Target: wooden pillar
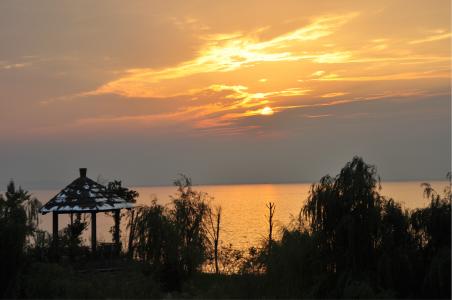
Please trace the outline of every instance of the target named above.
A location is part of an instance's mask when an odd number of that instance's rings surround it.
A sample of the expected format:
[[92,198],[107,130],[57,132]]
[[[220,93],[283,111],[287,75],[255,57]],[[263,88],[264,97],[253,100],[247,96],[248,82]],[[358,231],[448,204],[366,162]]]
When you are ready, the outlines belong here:
[[53,212],[53,230],[52,234],[53,240],[53,245],[55,253],[55,254],[57,253],[58,243],[58,214],[57,212]]
[[134,220],[135,216],[135,211],[132,207],[129,222],[129,228],[128,247],[128,255],[131,259],[133,256],[133,247],[134,233],[135,227],[134,229],[135,224]]
[[114,213],[114,234],[114,238],[116,254],[119,255],[120,251],[121,251],[120,247],[120,210],[115,210]]
[[96,251],[96,242],[97,244],[96,237],[96,212],[91,212],[91,223],[92,227],[91,236],[91,242],[92,252],[95,253]]

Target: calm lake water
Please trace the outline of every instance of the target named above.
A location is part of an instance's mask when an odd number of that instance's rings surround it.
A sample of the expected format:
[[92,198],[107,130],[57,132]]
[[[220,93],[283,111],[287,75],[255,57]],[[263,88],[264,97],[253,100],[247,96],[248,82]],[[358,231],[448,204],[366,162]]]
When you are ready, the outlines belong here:
[[[212,205],[222,205],[222,226],[220,234],[221,242],[226,245],[230,243],[235,247],[243,249],[252,246],[257,246],[267,234],[267,209],[266,205],[269,201],[276,203],[275,222],[278,227],[289,224],[292,217],[298,214],[308,195],[310,184],[300,183],[302,184],[266,184],[220,185],[194,186],[194,189],[206,192],[213,198]],[[423,197],[423,190],[420,186],[421,182],[412,181],[408,182],[383,182],[381,193],[385,196],[391,197],[402,204],[404,208],[412,209],[427,206],[428,200]],[[174,194],[177,190],[172,186],[151,187],[131,187],[139,192],[138,204],[148,204],[155,198],[162,204],[168,204],[169,196]],[[111,241],[109,230],[113,223],[112,218],[100,212],[97,218],[97,241]],[[32,192],[42,203],[46,202],[60,190],[36,190]],[[50,213],[41,217],[40,224],[41,228],[50,232],[52,227],[52,217]],[[432,186],[440,193],[449,182],[431,182]],[[59,229],[63,228],[69,221],[68,215],[59,215]],[[87,244],[90,239],[90,230],[86,230],[83,238]]]

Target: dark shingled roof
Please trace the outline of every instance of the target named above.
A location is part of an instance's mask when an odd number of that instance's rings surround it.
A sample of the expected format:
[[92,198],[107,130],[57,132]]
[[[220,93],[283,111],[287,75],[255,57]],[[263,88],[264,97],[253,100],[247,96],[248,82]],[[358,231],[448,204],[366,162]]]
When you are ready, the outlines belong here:
[[80,177],[75,180],[51,199],[41,208],[40,213],[45,214],[51,212],[71,213],[100,211],[99,212],[118,210],[125,208],[129,209],[133,207],[133,204],[128,202],[110,191],[104,186],[86,177],[86,169],[80,169]]

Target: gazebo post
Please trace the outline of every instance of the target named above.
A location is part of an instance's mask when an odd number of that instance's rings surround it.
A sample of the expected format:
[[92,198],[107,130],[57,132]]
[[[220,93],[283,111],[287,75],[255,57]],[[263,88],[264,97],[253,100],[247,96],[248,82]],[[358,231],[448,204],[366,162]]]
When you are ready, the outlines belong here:
[[53,230],[52,234],[53,240],[53,246],[55,251],[55,255],[57,253],[58,243],[58,214],[57,212],[53,212]]
[[114,235],[114,240],[116,249],[116,253],[118,256],[121,250],[120,247],[120,211],[119,209],[114,211],[114,224],[115,228],[113,229],[115,230]]
[[96,251],[96,216],[96,212],[91,212],[91,226],[92,224],[91,230],[92,228],[91,235],[91,244],[92,252],[95,253]]

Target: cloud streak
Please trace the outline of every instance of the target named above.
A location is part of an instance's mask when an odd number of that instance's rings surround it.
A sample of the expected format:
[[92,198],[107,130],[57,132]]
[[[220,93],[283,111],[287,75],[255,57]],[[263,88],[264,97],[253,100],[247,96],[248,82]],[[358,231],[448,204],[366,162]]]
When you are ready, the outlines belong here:
[[410,41],[409,44],[413,44],[412,45],[424,43],[433,42],[448,39],[452,36],[452,33],[448,32],[445,32],[444,30],[440,30],[437,33],[423,38]]
[[124,76],[116,80],[106,83],[94,91],[88,93],[85,95],[93,95],[113,93],[129,97],[152,97],[173,96],[181,92],[166,93],[159,85],[164,81],[173,80],[200,74],[218,72],[229,72],[258,63],[269,62],[286,62],[304,60],[308,60],[319,63],[336,63],[349,58],[349,54],[344,52],[308,53],[297,48],[304,42],[314,41],[328,36],[334,33],[337,29],[357,16],[357,12],[343,15],[317,18],[307,25],[295,30],[275,37],[271,39],[260,41],[257,35],[260,30],[249,34],[237,33],[228,34],[204,35],[199,38],[206,41],[205,45],[200,49],[196,58],[176,66],[157,70],[145,68],[127,70]]
[[[429,36],[410,41],[403,37],[366,36],[365,41],[356,45],[354,36],[350,36],[350,24],[360,19],[362,13],[352,12],[348,13],[314,17],[302,26],[276,31],[270,26],[264,26],[248,31],[214,32],[212,27],[204,24],[198,18],[188,17],[171,20],[178,29],[191,31],[201,44],[193,58],[163,68],[132,68],[119,73],[119,77],[109,81],[88,92],[77,93],[43,101],[47,104],[82,98],[94,101],[99,97],[112,95],[121,97],[124,104],[136,100],[174,103],[172,109],[160,111],[157,104],[156,111],[127,115],[80,118],[75,126],[83,127],[89,124],[93,125],[112,126],[132,124],[149,127],[178,124],[204,132],[226,132],[229,128],[234,135],[261,128],[262,124],[249,126],[240,131],[241,120],[256,119],[268,120],[287,111],[327,107],[366,101],[387,99],[391,97],[416,97],[434,94],[435,90],[421,84],[422,93],[406,91],[410,81],[430,80],[441,81],[450,78],[450,57],[439,52],[421,51],[425,43],[451,38],[449,33],[443,30],[429,32]],[[400,88],[382,93],[369,92],[377,83],[380,89],[385,90],[394,82],[400,82]],[[310,119],[330,117],[331,114],[318,113],[305,115]],[[292,21],[290,26],[296,26],[296,21]]]

